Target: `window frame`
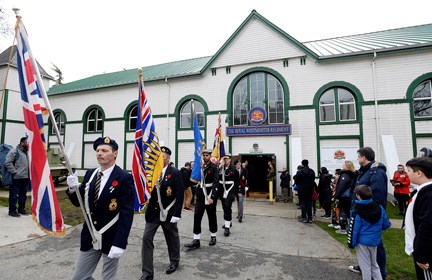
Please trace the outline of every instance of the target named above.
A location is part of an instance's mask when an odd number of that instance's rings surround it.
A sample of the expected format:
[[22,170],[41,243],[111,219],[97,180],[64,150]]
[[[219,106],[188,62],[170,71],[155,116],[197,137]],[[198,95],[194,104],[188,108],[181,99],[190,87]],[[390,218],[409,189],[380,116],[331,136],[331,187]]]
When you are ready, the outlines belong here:
[[[320,124],[348,123],[358,122],[357,104],[356,95],[349,89],[345,87],[338,86],[334,86],[325,90],[320,96],[318,100],[318,115],[319,113],[318,119]],[[341,118],[341,105],[352,105],[354,109],[354,118],[344,119]],[[325,107],[326,106],[333,106],[334,112],[334,120],[329,120],[327,121],[322,119],[321,107]],[[321,100],[324,95],[329,92],[332,92],[334,101],[332,105],[321,105]],[[353,101],[347,102],[340,102],[340,93],[339,89],[346,91],[347,93],[351,94]]]
[[[55,121],[57,125],[59,132],[60,135],[64,135],[65,133],[66,117],[64,113],[65,112],[58,111],[54,111],[53,113]],[[56,133],[54,128],[54,124],[51,121],[51,123],[50,135],[55,135]],[[59,116],[60,120],[58,122],[57,120],[57,116]],[[63,126],[63,130],[62,128]]]
[[[178,116],[179,114],[179,122],[178,124],[180,129],[184,130],[193,129],[194,125],[194,121],[192,104],[191,100],[187,100],[180,106]],[[206,110],[204,105],[201,101],[197,100],[194,99],[195,107],[195,112],[198,116],[199,121],[202,120],[202,125],[198,125],[199,128],[204,128],[206,124],[205,117],[205,112]],[[190,116],[190,121],[189,125],[182,126],[182,116]],[[187,107],[185,106],[190,106],[190,112],[183,112],[183,110]],[[201,106],[197,106],[198,103]],[[201,118],[200,120],[200,116],[202,116]]]
[[[430,115],[420,116],[416,115],[415,108],[415,103],[422,100],[429,100],[431,105],[432,103],[432,80],[430,79],[429,79],[421,82],[416,85],[412,93],[412,107],[414,119],[419,120],[427,119],[425,120],[427,120],[432,118],[432,109]],[[428,97],[414,97],[415,92],[416,94],[416,89],[421,85],[424,83],[428,83],[429,87],[429,92],[430,96]]]
[[[267,117],[263,125],[271,125],[284,124],[286,123],[285,94],[283,85],[279,78],[272,74],[264,71],[257,71],[248,73],[239,79],[232,91],[232,99],[231,104],[232,108],[231,112],[232,118],[232,126],[255,126],[249,122],[248,113],[254,107],[259,106],[266,110]],[[270,83],[275,81],[274,93],[276,98],[274,100],[270,100],[272,93]],[[274,104],[275,112],[271,111],[272,102]],[[237,102],[243,100],[244,106],[242,106]],[[246,118],[244,118],[245,114],[244,111],[244,107],[246,107]],[[271,120],[273,115],[275,115],[275,120]],[[277,116],[282,113],[282,118]],[[260,79],[261,74],[264,78]],[[243,83],[246,83],[245,89]],[[282,120],[279,123],[278,118]],[[257,99],[262,98],[262,101]],[[236,122],[238,118],[240,121]],[[281,113],[279,110],[281,107]]]
[[[103,132],[104,119],[104,115],[102,110],[96,107],[93,107],[89,109],[86,115],[86,128],[85,133],[99,133]],[[90,121],[94,121],[94,128],[93,130],[89,130],[90,124],[89,126]],[[95,112],[95,116],[94,120],[90,120],[90,118],[93,112]],[[98,122],[100,122],[101,129],[99,131],[98,128]]]

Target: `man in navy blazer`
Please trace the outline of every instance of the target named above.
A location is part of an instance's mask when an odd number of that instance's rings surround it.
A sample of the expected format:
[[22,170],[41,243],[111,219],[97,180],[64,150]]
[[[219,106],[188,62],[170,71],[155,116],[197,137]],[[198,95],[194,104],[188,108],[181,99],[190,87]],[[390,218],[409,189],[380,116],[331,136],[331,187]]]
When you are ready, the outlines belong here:
[[[161,226],[164,234],[168,249],[170,263],[166,271],[167,275],[173,273],[178,267],[180,259],[180,241],[178,231],[177,223],[180,219],[183,206],[184,193],[184,189],[182,177],[180,171],[174,167],[169,165],[171,153],[169,148],[162,146],[161,149],[163,157],[164,167],[160,178],[159,193],[158,195],[157,186],[153,188],[147,209],[145,214],[146,224],[143,237],[142,250],[142,275],[140,279],[146,280],[154,278],[153,254],[154,248],[153,240],[159,226]],[[165,216],[160,213],[163,211],[167,211]],[[160,195],[160,202],[158,198]]]
[[[74,206],[80,206],[76,190],[78,189],[84,205],[90,226],[85,222],[81,233],[81,246],[74,274],[72,279],[92,279],[92,275],[101,257],[103,261],[102,279],[116,279],[119,258],[125,250],[133,219],[134,211],[134,185],[132,175],[124,171],[115,164],[118,153],[118,144],[108,137],[100,137],[94,141],[93,145],[100,168],[87,170],[81,185],[76,174],[68,176],[67,181],[69,187],[66,192]],[[97,242],[93,243],[93,237]]]

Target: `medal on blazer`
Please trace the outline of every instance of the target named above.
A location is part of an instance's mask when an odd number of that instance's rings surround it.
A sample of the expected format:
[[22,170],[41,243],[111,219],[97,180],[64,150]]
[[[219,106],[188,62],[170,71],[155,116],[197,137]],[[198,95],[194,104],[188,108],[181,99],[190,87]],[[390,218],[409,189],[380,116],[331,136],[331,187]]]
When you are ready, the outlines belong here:
[[111,211],[115,211],[117,208],[117,204],[116,199],[111,199],[111,201],[109,205],[109,210]]
[[168,186],[166,193],[167,196],[171,196],[172,194],[172,190],[170,186]]

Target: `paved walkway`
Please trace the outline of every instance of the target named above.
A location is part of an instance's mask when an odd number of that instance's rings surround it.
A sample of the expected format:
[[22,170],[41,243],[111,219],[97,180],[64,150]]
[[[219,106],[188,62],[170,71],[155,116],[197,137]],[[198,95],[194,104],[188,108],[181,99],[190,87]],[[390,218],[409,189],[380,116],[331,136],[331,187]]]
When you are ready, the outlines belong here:
[[[264,199],[247,199],[245,207],[246,216],[243,224],[233,220],[232,234],[228,237],[223,237],[220,229],[217,244],[214,248],[207,245],[209,239],[207,217],[203,217],[201,248],[195,251],[186,251],[182,246],[192,240],[193,212],[183,211],[179,227],[181,246],[181,262],[178,271],[171,275],[166,275],[165,270],[169,261],[163,233],[159,230],[155,237],[154,263],[155,267],[155,279],[251,279],[327,279],[360,279],[360,276],[347,270],[347,266],[357,262],[354,256],[348,248],[334,239],[316,225],[299,223],[296,218],[301,212],[294,204],[277,202],[271,205]],[[0,207],[0,279],[70,279],[78,252],[81,226],[69,228],[65,237],[48,237],[40,230],[30,216],[15,218],[8,216],[6,207]],[[139,279],[141,272],[141,241],[145,223],[143,215],[136,215],[126,251],[121,260],[119,279]],[[220,202],[218,208],[218,226],[223,224]],[[99,265],[94,275],[96,279],[101,279],[101,268]],[[236,206],[232,211],[236,213]],[[317,212],[318,216],[324,212]]]

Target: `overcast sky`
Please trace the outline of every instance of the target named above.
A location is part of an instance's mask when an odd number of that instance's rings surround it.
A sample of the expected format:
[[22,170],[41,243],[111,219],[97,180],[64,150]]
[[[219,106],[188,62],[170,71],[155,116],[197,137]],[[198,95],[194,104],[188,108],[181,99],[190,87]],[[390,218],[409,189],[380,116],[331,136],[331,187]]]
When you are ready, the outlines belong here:
[[[34,55],[46,70],[53,75],[51,62],[58,66],[64,74],[64,83],[106,72],[111,72],[174,61],[213,55],[226,41],[254,9],[264,17],[301,42],[424,24],[432,23],[432,0],[389,1],[385,0],[366,0],[358,1],[336,0],[215,0],[211,1],[201,0],[76,0],[72,1],[56,0],[0,0],[0,4],[7,9],[12,27],[16,21],[11,7],[21,8],[21,16],[29,35],[30,44]],[[13,37],[6,39],[0,38],[0,52],[12,45]]]

